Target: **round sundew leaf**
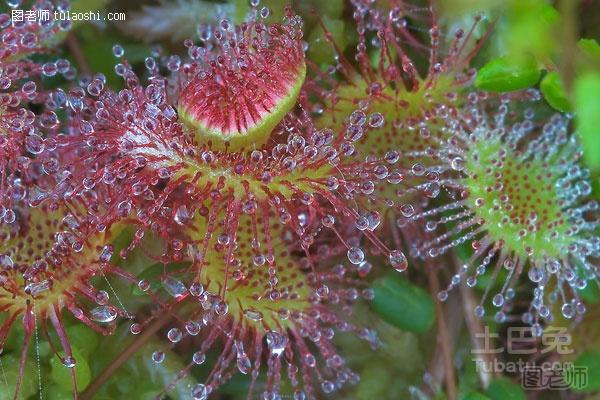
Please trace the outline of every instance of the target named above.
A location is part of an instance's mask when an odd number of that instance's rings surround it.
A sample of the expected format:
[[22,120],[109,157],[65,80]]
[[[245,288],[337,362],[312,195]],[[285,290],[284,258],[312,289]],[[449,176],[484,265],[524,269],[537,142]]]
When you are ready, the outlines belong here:
[[[565,380],[573,390],[580,392],[592,392],[600,390],[600,349],[594,349],[583,352],[573,363],[574,367],[571,369],[564,370]],[[584,380],[575,379],[575,375],[579,373],[585,375]]]
[[485,392],[485,394],[492,400],[526,400],[526,396],[522,388],[517,384],[513,382],[506,378],[500,378],[492,381]]
[[478,71],[475,81],[475,86],[480,89],[496,92],[508,92],[527,88],[532,86],[538,82],[541,76],[541,72],[535,59],[531,56],[525,56],[513,57],[505,56],[494,59],[490,61]]
[[433,300],[428,292],[403,278],[391,276],[387,276],[374,282],[373,287],[375,292],[375,296],[372,302],[372,307],[382,319],[391,324],[402,329],[413,332],[424,332],[430,329],[434,322],[435,317]]
[[[251,144],[255,146],[264,144],[269,138],[274,128],[295,105],[306,75],[306,67],[304,63],[296,73],[296,79],[285,86],[278,88],[286,93],[282,95],[271,95],[268,101],[273,106],[265,106],[259,110],[256,106],[258,102],[253,105],[254,111],[249,111],[241,100],[236,105],[232,97],[230,103],[227,103],[220,97],[221,107],[230,109],[225,115],[215,117],[207,108],[195,108],[196,112],[181,103],[178,109],[181,120],[194,132],[200,143],[211,142],[213,149],[223,150],[227,148],[233,151],[242,149]],[[218,125],[214,125],[208,121],[216,119]],[[247,118],[253,120],[247,122]]]
[[554,108],[560,111],[567,112],[572,111],[572,106],[568,97],[565,91],[561,76],[556,72],[553,71],[547,74],[542,80],[540,84],[540,88],[547,102]]
[[[74,368],[78,390],[83,390],[91,382],[91,371],[87,359],[83,355],[75,346],[71,346],[73,355],[76,361]],[[71,369],[62,364],[62,361],[57,356],[53,356],[50,361],[51,369],[51,375],[54,382],[65,390],[72,390],[72,384]]]
[[212,40],[213,48],[199,56],[203,62],[181,72],[181,88],[179,92],[177,108],[179,119],[196,138],[199,145],[208,145],[214,150],[240,151],[249,148],[260,147],[268,141],[274,129],[295,105],[306,76],[306,69],[301,28],[296,18],[289,16],[291,22],[266,26],[262,22],[252,21],[241,27],[231,27],[236,31],[235,46],[230,46],[229,41]]
[[584,151],[584,158],[588,166],[593,169],[600,169],[600,137],[597,130],[600,125],[600,74],[594,73],[587,73],[578,78],[575,82],[575,86],[574,90],[575,96],[576,121],[578,130]]

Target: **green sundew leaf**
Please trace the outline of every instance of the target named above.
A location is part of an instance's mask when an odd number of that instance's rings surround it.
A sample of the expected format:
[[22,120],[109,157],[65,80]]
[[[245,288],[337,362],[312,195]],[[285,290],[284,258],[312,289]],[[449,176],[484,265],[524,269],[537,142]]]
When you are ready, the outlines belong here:
[[576,43],[581,52],[593,62],[600,65],[600,45],[596,40],[592,39],[581,39]]
[[542,80],[540,84],[540,88],[547,102],[554,108],[563,112],[572,112],[572,106],[564,88],[564,85],[561,77],[559,73],[553,71],[547,74]]
[[[589,350],[581,354],[574,362],[574,368],[565,370],[565,380],[575,391],[582,392],[591,392],[600,390],[600,349],[596,349],[592,350]],[[574,376],[579,373],[586,375],[584,380],[579,380]]]
[[490,400],[490,398],[478,392],[472,392],[460,399],[463,400]]
[[[0,400],[13,400],[14,392],[17,383],[20,358],[17,356],[10,354],[5,354],[0,357],[0,359],[4,373],[0,375]],[[38,390],[37,373],[35,363],[30,361],[26,363],[21,384],[18,400],[24,400],[35,394]]]
[[576,123],[584,151],[584,159],[589,167],[595,170],[600,169],[600,135],[598,135],[598,128],[600,125],[600,74],[594,73],[586,73],[578,78],[575,82],[574,96],[575,100],[576,118]]
[[526,396],[522,388],[517,384],[513,382],[506,378],[500,378],[492,381],[487,389],[484,393],[492,400],[526,400]]
[[[91,382],[91,372],[89,364],[87,360],[79,349],[74,346],[71,346],[73,356],[76,360],[76,364],[73,368],[75,372],[78,390],[83,390]],[[72,390],[73,388],[72,384],[71,369],[63,365],[58,356],[53,356],[50,361],[51,371],[51,375],[54,382],[65,390]]]
[[435,316],[433,300],[427,291],[411,283],[405,279],[397,276],[387,276],[374,282],[373,288],[375,292],[375,296],[371,304],[373,308],[382,319],[391,324],[402,329],[413,332],[424,332],[430,329],[434,322]]
[[525,56],[513,57],[506,56],[492,59],[478,71],[475,81],[476,88],[497,92],[508,92],[527,88],[532,86],[538,82],[541,76],[541,72],[535,59],[531,56]]

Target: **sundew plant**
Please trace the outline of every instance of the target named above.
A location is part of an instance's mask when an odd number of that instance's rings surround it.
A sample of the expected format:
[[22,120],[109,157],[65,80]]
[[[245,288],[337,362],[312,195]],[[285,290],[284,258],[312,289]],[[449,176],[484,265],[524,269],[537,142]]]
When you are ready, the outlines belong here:
[[295,399],[411,399],[415,400],[596,399],[600,390],[600,229],[598,203],[600,184],[600,29],[600,4],[589,0],[218,0],[129,1],[91,0],[5,0],[0,5],[0,399],[196,399]]

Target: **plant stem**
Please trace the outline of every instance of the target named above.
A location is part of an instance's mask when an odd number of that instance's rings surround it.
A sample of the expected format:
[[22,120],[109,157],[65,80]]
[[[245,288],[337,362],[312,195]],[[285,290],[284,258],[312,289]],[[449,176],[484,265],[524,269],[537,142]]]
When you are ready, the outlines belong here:
[[571,92],[573,81],[575,74],[575,53],[577,37],[577,21],[576,12],[579,4],[579,0],[559,0],[558,7],[563,21],[561,24],[561,41],[562,53],[560,61],[560,65],[561,73],[567,93]]
[[435,303],[436,315],[438,330],[438,339],[442,354],[444,367],[447,400],[457,400],[457,390],[454,370],[452,358],[452,347],[445,319],[444,318],[444,310],[441,303],[437,298],[437,294],[440,290],[439,280],[434,265],[427,263],[427,269],[430,292],[434,298]]
[[70,32],[67,36],[65,40],[67,46],[73,55],[76,61],[78,66],[85,75],[91,75],[92,71],[79,42],[79,41],[75,35],[74,32]]
[[[474,298],[472,290],[462,283],[458,285],[460,293],[466,325],[471,339],[472,351],[475,363],[484,363],[484,365],[489,365],[493,364],[494,359],[492,354],[483,353],[480,343],[476,338],[476,334],[483,334],[484,330],[484,326],[481,320],[475,317],[474,310],[477,304]],[[480,382],[483,388],[487,388],[492,379],[498,375],[494,372],[486,372],[486,368],[477,368]],[[448,259],[455,265],[459,265],[459,261],[454,253]]]

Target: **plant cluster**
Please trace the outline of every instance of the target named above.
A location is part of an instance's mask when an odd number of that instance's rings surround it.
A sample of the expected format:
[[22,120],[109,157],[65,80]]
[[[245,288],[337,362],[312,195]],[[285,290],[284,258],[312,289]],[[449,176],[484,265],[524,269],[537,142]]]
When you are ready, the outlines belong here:
[[[598,283],[600,247],[597,207],[577,136],[572,133],[571,114],[549,113],[538,90],[511,80],[505,94],[489,88],[490,65],[479,74],[472,66],[491,29],[478,16],[469,31],[446,33],[437,16],[435,4],[410,5],[402,1],[351,0],[346,8],[353,20],[357,47],[346,50],[327,17],[309,16],[322,35],[319,45],[307,44],[304,21],[290,6],[272,10],[252,0],[243,21],[236,21],[228,5],[184,43],[186,56],[156,51],[137,69],[119,43],[112,47],[117,85],[102,73],[77,73],[68,60],[55,58],[55,50],[72,26],[66,21],[17,21],[1,13],[0,92],[0,346],[19,366],[6,389],[17,399],[43,391],[40,371],[48,361],[57,381],[67,382],[71,395],[91,398],[100,387],[91,384],[79,322],[119,345],[118,325],[126,323],[133,340],[128,356],[144,344],[152,350],[143,356],[157,369],[168,364],[173,353],[184,363],[172,365],[155,395],[206,400],[239,374],[248,376],[247,398],[279,399],[290,393],[295,400],[314,399],[357,383],[360,379],[337,346],[338,335],[349,333],[376,349],[382,343],[376,330],[361,318],[363,306],[377,297],[371,276],[391,271],[405,274],[409,266],[435,273],[470,247],[470,254],[450,276],[447,288],[436,288],[438,301],[445,302],[454,287],[486,285],[481,301],[469,312],[482,319],[492,305],[495,322],[503,323],[517,314],[536,337],[558,317],[579,322],[586,311],[582,291]],[[33,11],[69,10],[69,3],[40,0],[31,5]],[[38,376],[29,369],[37,364]]]

